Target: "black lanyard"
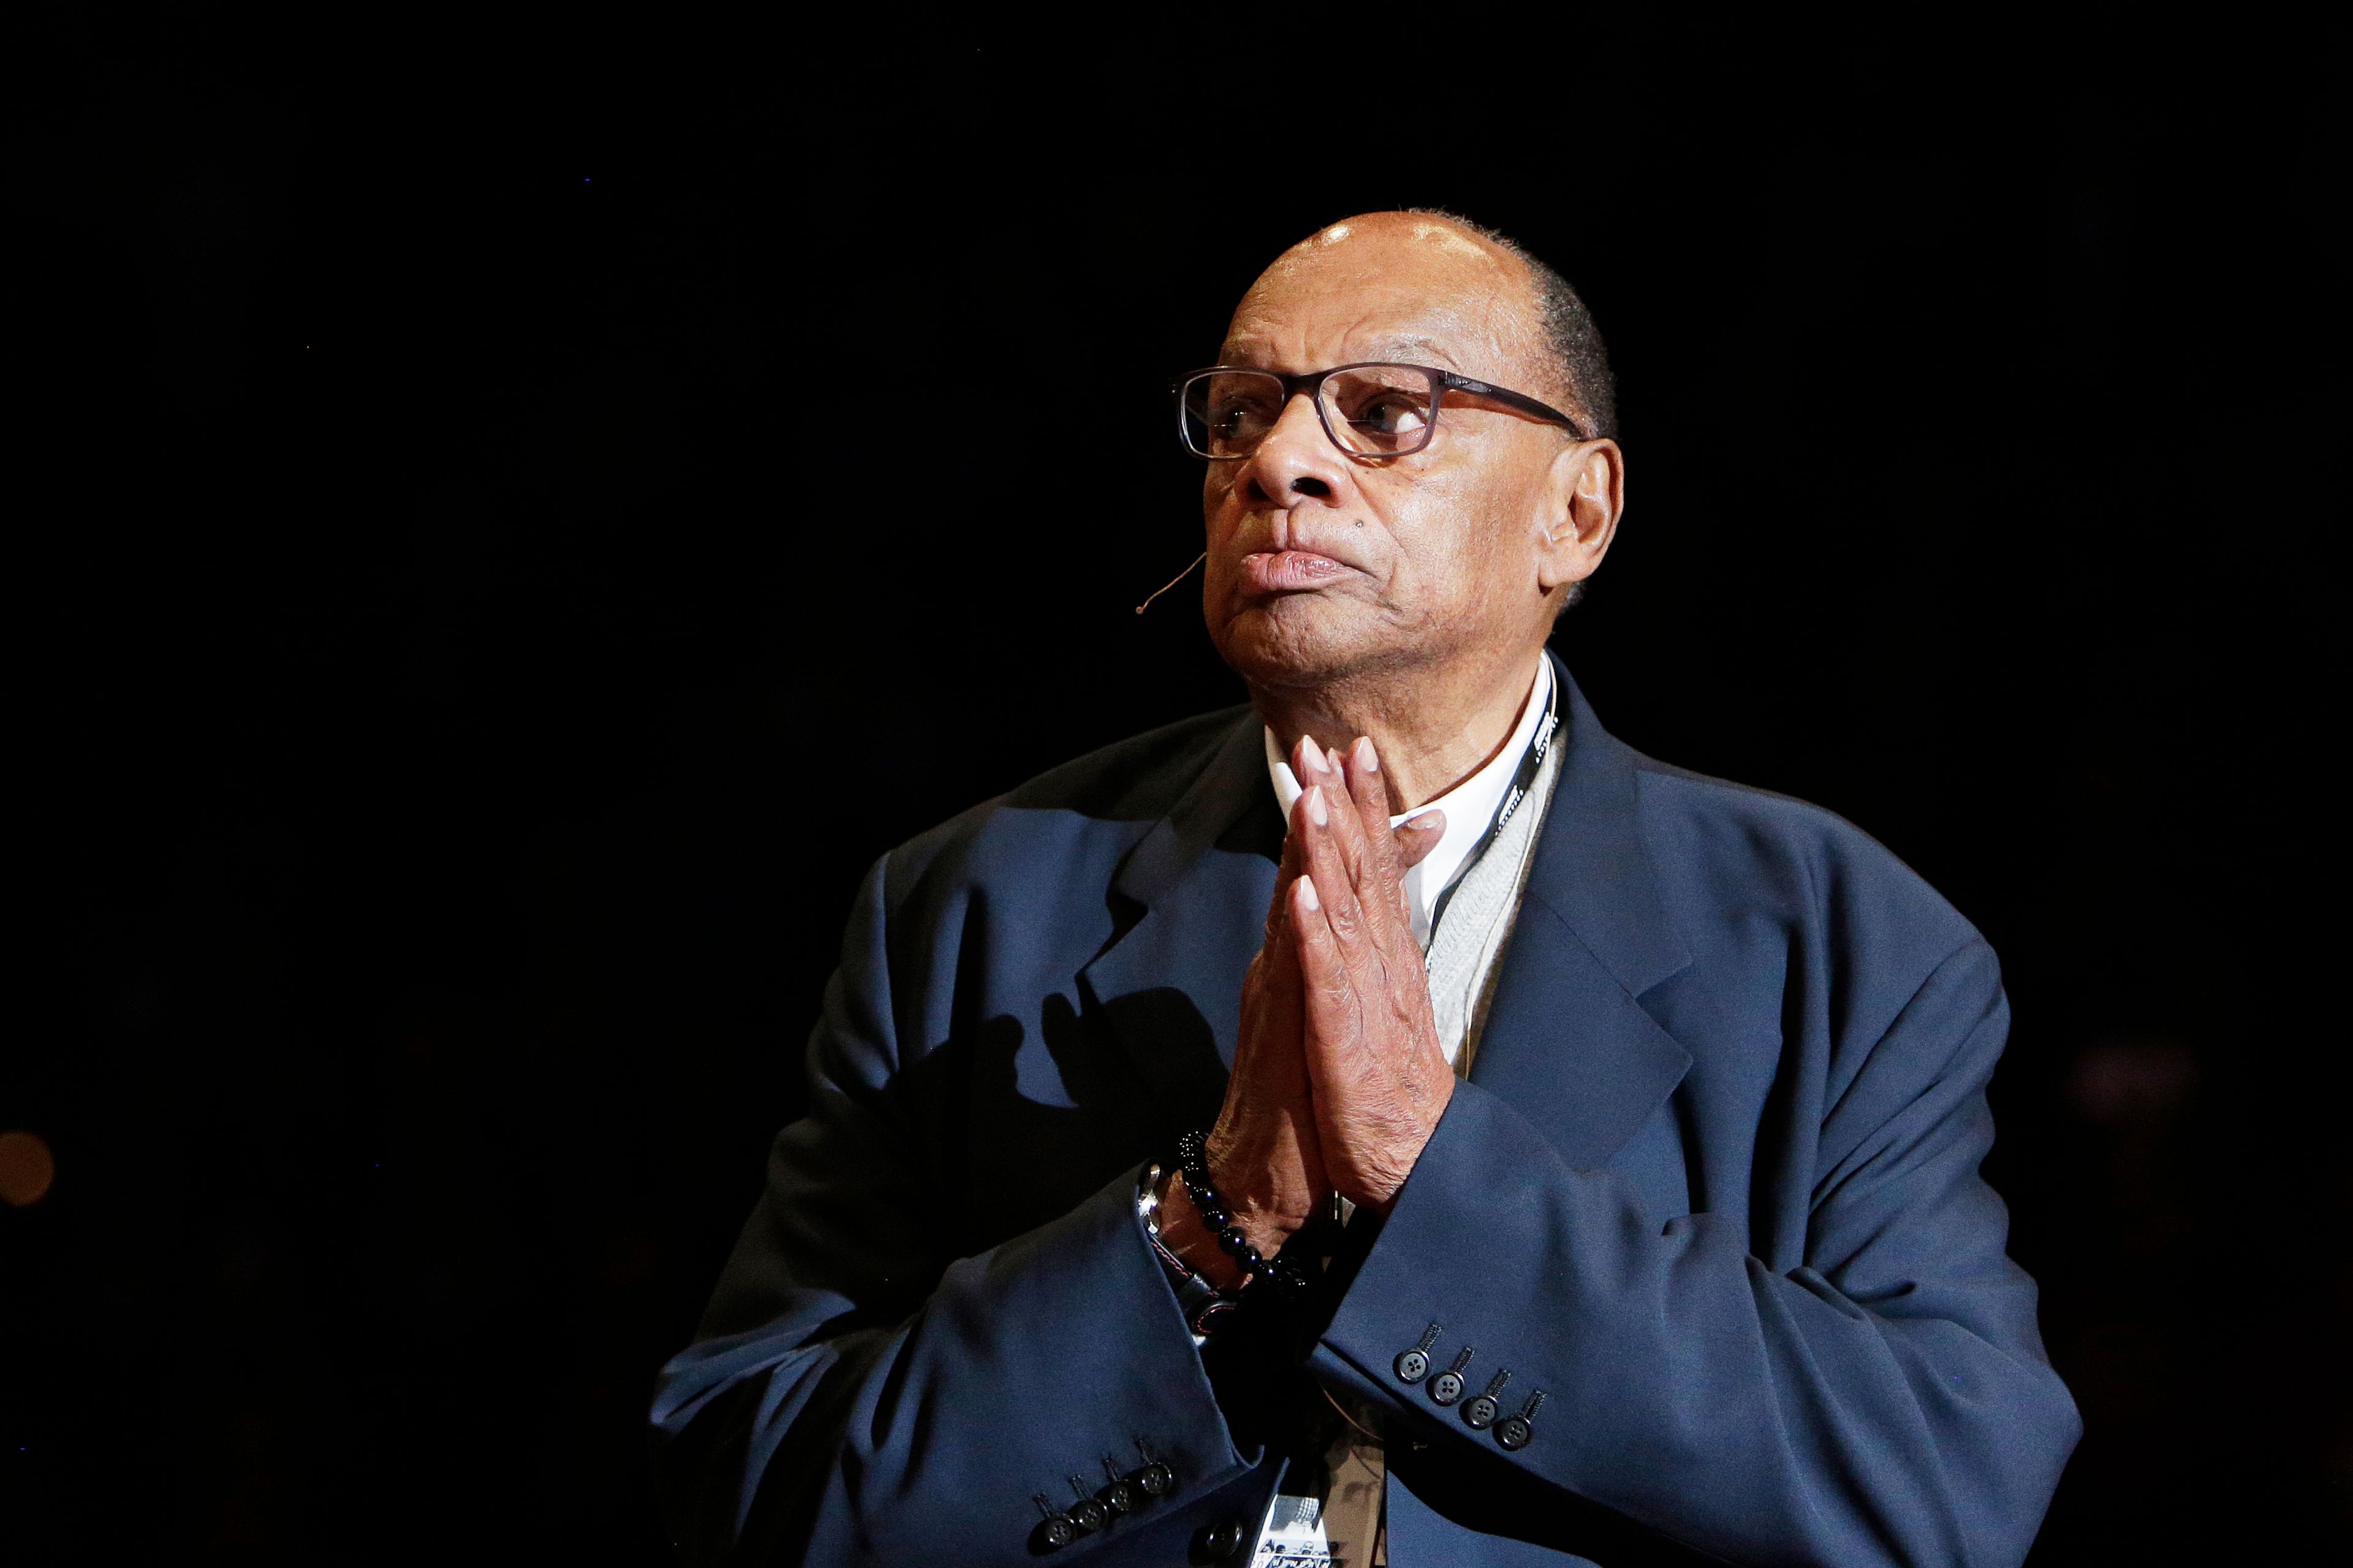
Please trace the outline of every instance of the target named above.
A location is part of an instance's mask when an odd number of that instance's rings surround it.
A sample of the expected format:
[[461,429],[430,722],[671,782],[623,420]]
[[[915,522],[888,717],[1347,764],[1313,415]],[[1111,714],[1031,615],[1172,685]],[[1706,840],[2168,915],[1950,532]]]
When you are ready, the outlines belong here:
[[1559,727],[1560,681],[1556,672],[1546,670],[1550,682],[1546,712],[1540,721],[1512,782],[1489,826],[1461,864],[1456,876],[1433,906],[1430,925],[1430,945],[1434,947],[1439,924],[1454,893],[1528,796]]

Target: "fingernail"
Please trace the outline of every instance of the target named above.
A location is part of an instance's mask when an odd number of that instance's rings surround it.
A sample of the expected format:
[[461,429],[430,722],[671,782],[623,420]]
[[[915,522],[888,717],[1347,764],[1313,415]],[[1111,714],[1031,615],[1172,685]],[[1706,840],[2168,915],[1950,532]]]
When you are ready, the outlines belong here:
[[1323,754],[1311,736],[1302,735],[1302,747],[1306,763],[1310,769],[1318,773],[1328,772],[1328,765]]
[[1318,826],[1327,826],[1328,813],[1320,784],[1310,788],[1305,796],[1310,818]]
[[1368,737],[1359,737],[1354,747],[1355,765],[1367,773],[1377,773],[1379,769],[1376,751]]
[[1299,879],[1303,903],[1310,911],[1320,910],[1320,900],[1311,877],[1303,875]]

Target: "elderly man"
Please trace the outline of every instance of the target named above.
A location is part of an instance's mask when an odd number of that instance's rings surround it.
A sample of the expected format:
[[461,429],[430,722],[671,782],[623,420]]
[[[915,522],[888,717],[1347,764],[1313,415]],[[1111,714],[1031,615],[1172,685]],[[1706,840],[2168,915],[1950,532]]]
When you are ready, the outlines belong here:
[[1253,700],[1075,761],[888,854],[865,881],[809,1051],[813,1108],[776,1140],[767,1184],[694,1343],[666,1368],[654,1410],[664,1481],[689,1550],[755,1561],[970,1564],[1084,1558],[1103,1563],[2015,1564],[2024,1555],[2079,1426],[2038,1342],[2032,1282],[2005,1256],[2005,1211],[1978,1174],[2007,1012],[1992,952],[1966,921],[1874,842],[1819,809],[1654,763],[1605,732],[1546,640],[1613,540],[1624,493],[1607,360],[1577,296],[1509,240],[1444,215],[1384,213],[1336,223],[1282,256],[1241,300],[1215,366],[1179,384],[1182,437],[1206,465],[1207,624]]

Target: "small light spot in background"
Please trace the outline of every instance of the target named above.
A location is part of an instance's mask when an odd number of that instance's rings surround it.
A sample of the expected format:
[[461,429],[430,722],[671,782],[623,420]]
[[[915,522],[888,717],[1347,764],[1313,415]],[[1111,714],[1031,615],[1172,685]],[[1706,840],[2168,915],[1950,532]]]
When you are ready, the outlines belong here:
[[22,1208],[38,1201],[49,1190],[55,1176],[55,1160],[46,1141],[34,1132],[20,1130],[0,1131],[0,1200]]

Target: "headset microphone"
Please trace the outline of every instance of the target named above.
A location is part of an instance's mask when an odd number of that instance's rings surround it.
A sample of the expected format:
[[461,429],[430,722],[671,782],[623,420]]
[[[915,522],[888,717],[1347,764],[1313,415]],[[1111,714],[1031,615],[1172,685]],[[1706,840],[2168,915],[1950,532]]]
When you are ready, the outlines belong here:
[[1152,602],[1173,588],[1206,559],[1206,550],[1196,560],[1145,601],[1134,607],[1134,613],[1141,616]]

